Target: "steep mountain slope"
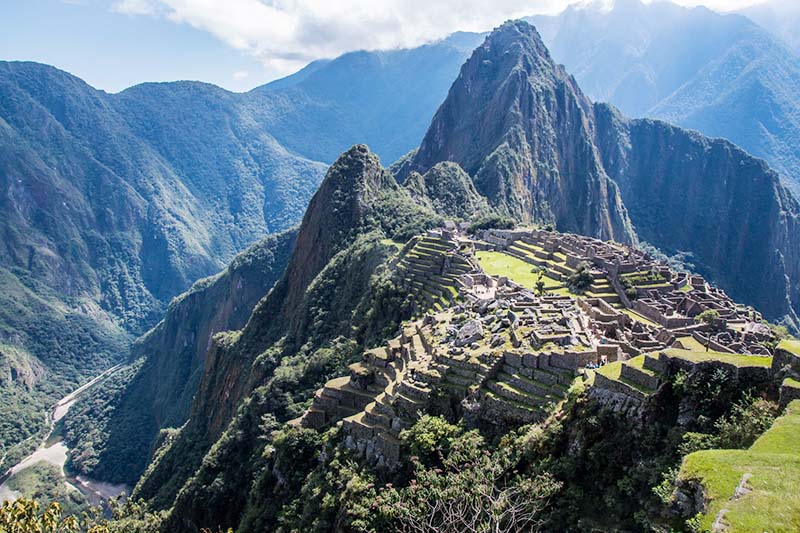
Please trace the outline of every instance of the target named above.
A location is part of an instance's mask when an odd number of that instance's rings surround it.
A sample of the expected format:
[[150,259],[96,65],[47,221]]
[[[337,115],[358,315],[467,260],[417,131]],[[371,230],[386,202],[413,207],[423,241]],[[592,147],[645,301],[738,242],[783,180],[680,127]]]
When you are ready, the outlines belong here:
[[[237,97],[205,85],[187,84],[141,87],[116,96],[94,90],[80,80],[53,68],[31,63],[1,63],[0,73],[0,263],[11,283],[25,286],[28,290],[6,292],[2,296],[33,315],[44,305],[95,324],[97,330],[117,329],[119,334],[112,343],[94,347],[61,341],[62,333],[36,323],[25,325],[22,312],[3,320],[3,341],[43,362],[50,383],[60,383],[41,401],[52,404],[66,389],[98,370],[93,358],[106,364],[125,357],[124,330],[138,335],[157,321],[167,301],[200,278],[220,270],[233,255],[272,229],[279,230],[295,223],[321,177],[324,166],[289,153],[264,132],[256,128],[247,114],[238,108]],[[5,447],[21,439],[4,436],[0,446]]]
[[800,301],[798,282],[800,278],[800,207],[790,193],[781,185],[778,176],[763,163],[726,141],[707,137],[654,120],[626,120],[610,106],[596,103],[596,130],[605,168],[619,185],[623,198],[640,237],[668,252],[687,251],[693,254],[696,268],[705,273],[736,298],[755,306],[771,319],[786,318],[796,325]]
[[796,52],[800,53],[800,16],[800,5],[794,2],[787,2],[783,0],[768,0],[743,9],[737,12],[752,20],[762,27],[767,29],[784,42],[793,48]]
[[135,371],[108,405],[90,398],[73,408],[66,422],[65,437],[72,451],[71,469],[91,477],[115,483],[134,484],[145,467],[159,429],[180,427],[185,423],[202,374],[205,358],[215,333],[243,328],[254,307],[282,275],[294,247],[297,231],[293,229],[280,234],[268,236],[238,255],[224,271],[195,283],[191,289],[171,302],[161,322],[134,343],[132,350]]
[[461,65],[484,38],[481,34],[460,32],[434,43],[411,49],[380,52],[351,52],[332,60],[313,63],[296,74],[253,90],[250,95],[254,105],[266,109],[270,114],[268,130],[285,146],[312,159],[329,162],[354,143],[365,142],[387,163],[397,159],[419,143],[437,107],[444,98]]
[[[416,144],[460,65],[480,37],[466,32],[416,49],[387,52],[360,52],[312,65],[293,76],[245,94],[234,94],[207,84],[192,82],[141,84],[113,96],[93,89],[73,76],[44,65],[13,62],[0,65],[0,265],[9,290],[1,296],[10,312],[2,317],[0,366],[26,378],[15,380],[21,388],[0,398],[0,410],[25,410],[24,423],[4,425],[0,433],[0,451],[32,435],[44,421],[43,408],[71,386],[126,355],[129,333],[140,334],[159,319],[168,301],[198,279],[220,270],[234,255],[265,234],[286,229],[298,221],[326,167],[305,157],[330,161],[353,142],[367,140],[388,158],[396,158]],[[64,314],[90,330],[110,332],[99,337],[100,345],[78,341],[64,342],[65,350],[46,349],[66,337]],[[60,372],[45,374],[56,367],[71,369],[66,382]],[[44,381],[60,384],[40,394]],[[34,317],[46,315],[48,327],[42,327]],[[12,461],[21,451],[0,455]]]
[[[240,331],[215,336],[205,362],[203,374],[187,424],[156,455],[134,492],[161,509],[171,507],[176,496],[173,527],[190,523],[201,524],[223,513],[231,523],[240,512],[264,442],[258,440],[259,424],[253,420],[286,420],[299,415],[307,395],[357,353],[361,344],[394,331],[401,318],[397,308],[405,298],[380,275],[388,258],[398,249],[385,238],[404,239],[441,220],[425,208],[418,207],[366,147],[359,144],[343,154],[331,168],[311,202],[302,223],[292,257],[281,280],[255,308],[246,326]],[[222,472],[227,481],[217,494],[208,492],[207,477],[216,477],[235,455],[238,473]],[[226,456],[226,460],[208,459],[199,464],[204,457]],[[238,493],[231,502],[231,489]]]
[[430,207],[433,211],[448,217],[464,219],[468,219],[489,209],[486,199],[478,193],[469,175],[457,164],[450,162],[444,162],[435,165],[423,175],[413,171],[405,181],[404,185],[409,191],[414,199]]
[[592,99],[611,102],[629,116],[660,118],[711,136],[725,137],[754,155],[764,158],[796,192],[800,178],[800,89],[800,57],[768,32],[740,15],[722,15],[703,8],[688,9],[666,2],[643,3],[639,0],[617,0],[611,10],[594,7],[571,7],[555,17],[539,16],[528,19],[539,27],[556,60],[564,64]]
[[592,142],[591,127],[591,104],[564,69],[554,63],[534,28],[526,23],[508,23],[493,32],[464,65],[447,98],[437,112],[419,150],[398,171],[403,178],[413,171],[424,173],[441,161],[454,161],[473,177],[477,190],[488,198],[490,204],[499,211],[525,221],[554,222],[559,229],[628,242],[635,238],[615,185],[605,174]]

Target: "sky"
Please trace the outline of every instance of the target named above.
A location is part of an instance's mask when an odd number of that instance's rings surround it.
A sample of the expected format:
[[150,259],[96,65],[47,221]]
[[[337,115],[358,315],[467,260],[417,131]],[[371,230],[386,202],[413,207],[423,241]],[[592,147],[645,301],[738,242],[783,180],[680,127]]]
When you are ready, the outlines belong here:
[[[186,79],[209,82],[233,91],[244,91],[294,72],[314,59],[334,57],[348,51],[363,49],[386,49],[415,46],[441,38],[454,31],[487,31],[507,19],[542,13],[556,13],[565,8],[569,0],[129,0],[0,0],[0,59],[37,61],[50,64],[79,76],[94,87],[114,93],[141,82]],[[701,4],[720,11],[731,11],[759,3],[765,0],[676,0],[687,7]]]

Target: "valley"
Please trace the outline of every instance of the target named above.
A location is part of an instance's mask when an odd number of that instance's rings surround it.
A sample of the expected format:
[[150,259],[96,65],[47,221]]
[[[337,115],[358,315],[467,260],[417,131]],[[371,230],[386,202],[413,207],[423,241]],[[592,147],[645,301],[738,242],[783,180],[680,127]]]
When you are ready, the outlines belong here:
[[744,17],[662,3],[620,0],[612,6],[570,6],[559,15],[507,20],[486,34],[460,32],[415,48],[354,52],[312,62],[299,72],[241,94],[193,81],[141,84],[114,94],[96,89],[66,72],[34,62],[0,62],[0,471],[0,533],[106,533],[476,531],[682,531],[724,533],[800,530],[797,422],[800,404],[800,220],[794,166],[796,52]]
[[122,366],[117,365],[100,374],[59,400],[52,408],[48,417],[49,429],[45,438],[34,452],[6,470],[0,477],[0,500],[12,500],[20,496],[31,496],[26,493],[29,488],[23,484],[20,488],[26,492],[20,492],[11,488],[16,478],[22,476],[24,471],[40,463],[47,463],[57,468],[62,478],[57,482],[64,484],[68,491],[74,491],[81,494],[85,502],[94,506],[100,505],[109,498],[115,498],[123,492],[129,492],[129,488],[122,485],[113,485],[77,476],[68,476],[64,469],[70,449],[65,444],[61,435],[63,420],[73,405],[83,395],[91,394],[91,388]]

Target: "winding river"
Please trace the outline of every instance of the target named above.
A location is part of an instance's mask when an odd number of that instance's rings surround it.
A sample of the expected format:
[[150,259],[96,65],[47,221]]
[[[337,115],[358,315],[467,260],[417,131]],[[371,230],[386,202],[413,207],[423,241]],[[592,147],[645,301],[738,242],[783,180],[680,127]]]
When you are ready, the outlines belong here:
[[102,379],[122,366],[118,365],[107,370],[73,391],[57,402],[49,415],[50,430],[44,440],[34,452],[15,465],[10,468],[0,476],[0,502],[17,498],[21,495],[7,486],[7,480],[16,474],[33,465],[42,461],[55,465],[61,470],[65,483],[69,489],[79,491],[87,498],[91,505],[97,505],[107,498],[115,497],[124,492],[129,493],[129,487],[122,485],[116,485],[89,479],[82,476],[71,477],[67,476],[64,467],[69,449],[61,438],[54,442],[48,442],[56,424],[64,417],[81,395]]

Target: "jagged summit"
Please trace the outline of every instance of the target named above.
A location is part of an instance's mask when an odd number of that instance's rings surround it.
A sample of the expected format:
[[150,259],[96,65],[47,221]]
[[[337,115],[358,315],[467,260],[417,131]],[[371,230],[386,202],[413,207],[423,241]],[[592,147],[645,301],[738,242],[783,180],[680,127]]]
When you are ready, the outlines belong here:
[[563,68],[555,64],[535,28],[523,20],[504,23],[493,31],[465,64],[436,115],[416,155],[400,169],[399,176],[404,177],[414,170],[423,173],[440,161],[455,161],[472,177],[477,189],[499,211],[524,221],[554,222],[560,229],[626,242],[633,241],[635,237],[615,184],[606,176],[592,142],[591,127],[591,104]]
[[296,247],[285,277],[288,284],[288,296],[284,306],[286,310],[294,309],[306,287],[336,253],[351,243],[355,233],[364,226],[379,196],[383,193],[390,193],[399,189],[397,182],[381,165],[380,158],[365,145],[359,143],[343,153],[329,169],[318,190],[312,198],[301,224]]

